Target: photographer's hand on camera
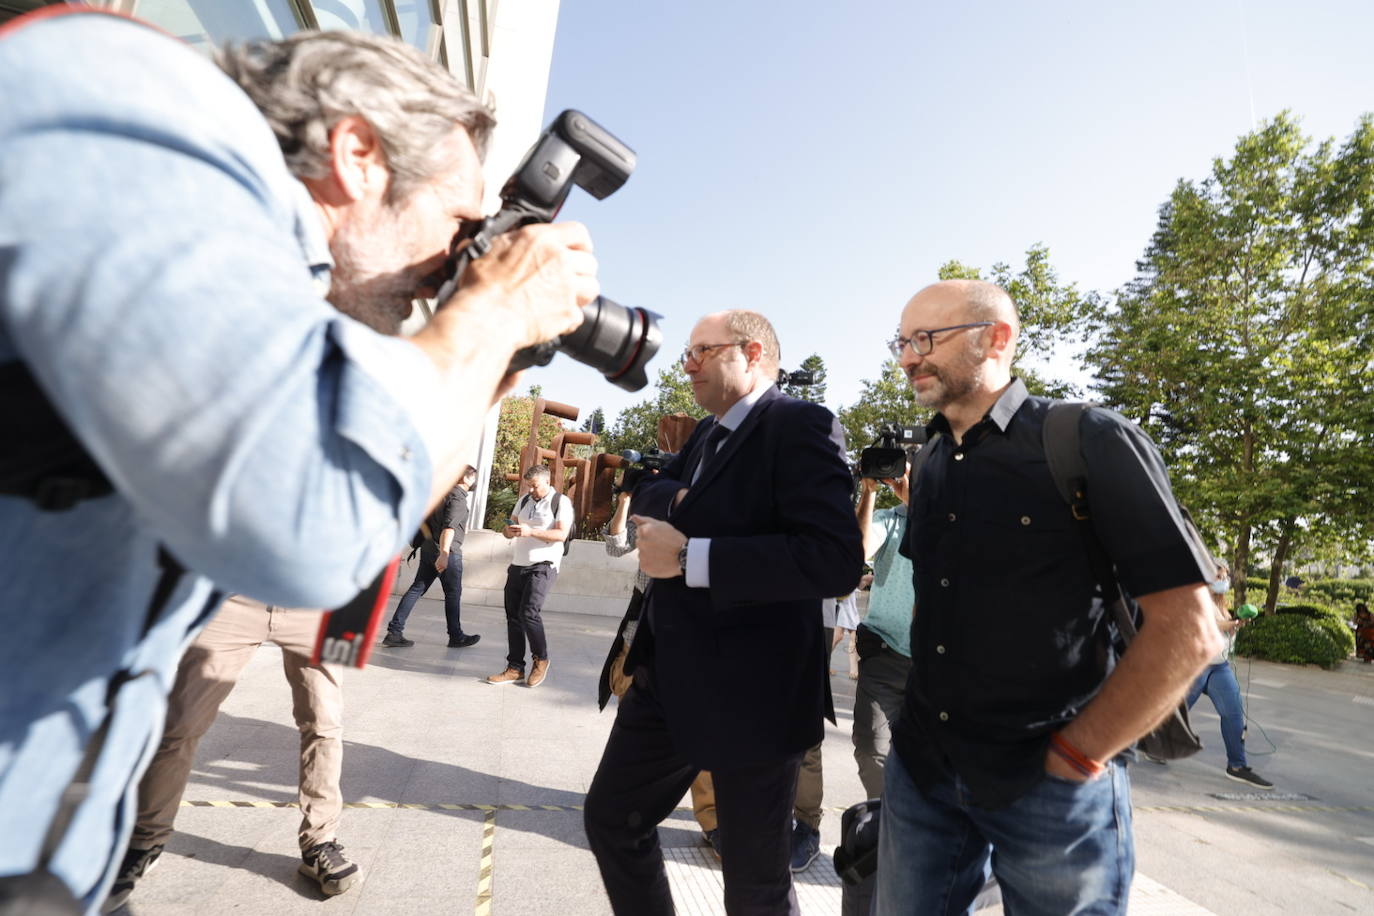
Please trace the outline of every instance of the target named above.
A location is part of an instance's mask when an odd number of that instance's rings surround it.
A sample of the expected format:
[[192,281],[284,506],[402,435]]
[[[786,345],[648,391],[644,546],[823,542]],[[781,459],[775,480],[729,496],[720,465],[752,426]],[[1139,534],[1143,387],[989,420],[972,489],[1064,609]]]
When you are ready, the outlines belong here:
[[464,307],[465,296],[476,296],[485,300],[480,307],[503,312],[515,341],[509,354],[523,347],[538,344],[574,330],[582,321],[581,307],[592,301],[600,292],[590,233],[578,222],[530,225],[495,237],[487,254],[466,264],[456,295],[439,305],[440,312],[451,307]]
[[901,503],[906,504],[908,501],[908,479],[904,477],[896,478],[884,478],[881,482],[888,485]]
[[508,376],[506,372],[515,351],[575,330],[582,322],[582,307],[600,293],[590,235],[581,223],[535,224],[495,237],[488,253],[466,265],[457,291],[439,307],[430,323],[409,339],[428,356],[438,372],[442,401],[452,407],[453,423],[444,425],[447,437],[430,457],[434,470],[430,506],[443,497],[477,451],[477,441],[487,409],[518,384],[519,374]]

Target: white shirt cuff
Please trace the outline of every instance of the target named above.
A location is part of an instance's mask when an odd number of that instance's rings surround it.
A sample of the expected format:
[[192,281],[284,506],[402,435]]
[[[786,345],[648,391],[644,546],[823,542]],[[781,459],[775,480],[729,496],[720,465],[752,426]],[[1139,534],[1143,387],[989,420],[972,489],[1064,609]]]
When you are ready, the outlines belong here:
[[688,543],[687,564],[685,574],[685,582],[688,587],[709,588],[709,560],[710,538],[689,538]]

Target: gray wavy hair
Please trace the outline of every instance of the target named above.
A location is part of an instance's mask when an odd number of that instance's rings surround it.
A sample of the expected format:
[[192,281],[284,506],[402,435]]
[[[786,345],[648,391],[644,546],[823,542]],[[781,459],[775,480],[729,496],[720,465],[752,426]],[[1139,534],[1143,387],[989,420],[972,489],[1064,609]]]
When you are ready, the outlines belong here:
[[360,116],[377,132],[391,177],[387,198],[391,204],[405,199],[414,187],[443,172],[450,162],[439,150],[456,125],[464,127],[481,157],[495,124],[494,113],[448,72],[399,39],[347,31],[305,31],[278,41],[255,41],[219,48],[214,56],[218,66],[246,92],[273,128],[291,173],[298,178],[323,178],[330,170],[329,134],[344,117]]

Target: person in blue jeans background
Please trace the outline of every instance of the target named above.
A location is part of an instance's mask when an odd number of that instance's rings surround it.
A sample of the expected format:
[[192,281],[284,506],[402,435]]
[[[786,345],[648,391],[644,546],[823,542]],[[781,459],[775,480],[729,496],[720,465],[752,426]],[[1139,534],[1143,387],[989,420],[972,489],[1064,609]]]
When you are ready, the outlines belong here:
[[413,647],[414,642],[404,636],[404,628],[412,608],[438,577],[444,594],[448,648],[467,648],[479,641],[481,635],[464,633],[461,625],[460,606],[462,587],[462,544],[469,512],[469,495],[476,479],[476,471],[470,466],[459,481],[426,521],[419,535],[421,560],[413,583],[401,599],[389,623],[382,645],[386,647]]
[[[1230,572],[1224,564],[1217,569],[1218,579],[1211,584],[1218,628],[1226,640],[1226,646],[1191,686],[1187,701],[1190,709],[1202,694],[1207,694],[1221,720],[1220,726],[1227,756],[1226,777],[1263,789],[1272,789],[1274,784],[1255,773],[1248,765],[1244,747],[1245,713],[1237,680],[1230,663],[1236,632],[1246,622],[1232,617],[1228,609],[1227,594],[1230,588]],[[1155,763],[1163,762],[1150,758]]]

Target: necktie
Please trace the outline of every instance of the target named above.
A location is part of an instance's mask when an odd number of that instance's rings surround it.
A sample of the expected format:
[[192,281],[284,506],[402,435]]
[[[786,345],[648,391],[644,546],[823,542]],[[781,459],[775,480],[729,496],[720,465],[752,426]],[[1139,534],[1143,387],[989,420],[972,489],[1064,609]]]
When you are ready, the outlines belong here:
[[730,434],[732,430],[717,422],[708,434],[702,448],[702,454],[692,481],[694,483],[701,479],[712,462],[721,444]]

